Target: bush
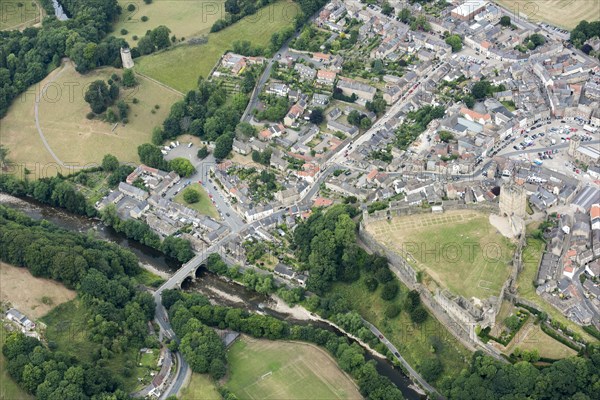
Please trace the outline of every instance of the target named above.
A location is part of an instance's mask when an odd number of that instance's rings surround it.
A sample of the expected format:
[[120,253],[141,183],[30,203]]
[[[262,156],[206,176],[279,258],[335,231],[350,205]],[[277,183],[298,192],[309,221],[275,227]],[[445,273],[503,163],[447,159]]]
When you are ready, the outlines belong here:
[[420,324],[426,321],[428,317],[428,313],[427,312],[422,306],[417,306],[410,314],[411,320],[415,323]]
[[133,104],[137,104],[139,103],[139,99],[135,98],[133,98],[132,102]]
[[144,0],[144,3],[147,4],[151,4],[152,2],[152,0]]
[[123,28],[123,29],[120,30],[121,35],[126,35],[128,34],[128,30],[127,30]]
[[383,300],[390,301],[394,299],[397,296],[399,289],[398,283],[396,281],[392,281],[385,284],[381,293],[381,297]]
[[374,292],[377,288],[379,284],[379,283],[375,278],[371,277],[366,279],[365,278],[364,284],[365,282],[365,286],[369,292]]
[[127,11],[132,12],[136,9],[135,5],[132,3],[130,3],[127,7]]
[[133,35],[132,38],[132,40],[137,41],[139,39],[137,35]]
[[395,303],[393,303],[386,308],[385,313],[385,317],[390,319],[395,317],[399,315],[401,311],[401,308],[399,304]]
[[392,280],[394,277],[390,270],[386,267],[383,267],[378,269],[375,273],[375,277],[380,283],[384,284]]
[[148,21],[148,17],[146,16],[142,16],[141,19],[142,22],[146,22]]
[[94,119],[95,118],[95,114],[93,112],[89,112],[86,114],[86,118],[90,120]]

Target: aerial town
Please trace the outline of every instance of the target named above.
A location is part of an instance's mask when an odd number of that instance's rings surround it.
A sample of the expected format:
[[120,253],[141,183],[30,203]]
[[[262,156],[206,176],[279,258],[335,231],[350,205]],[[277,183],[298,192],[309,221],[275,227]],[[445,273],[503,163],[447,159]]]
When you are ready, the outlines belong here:
[[[64,387],[83,392],[78,398],[113,398],[201,399],[313,398],[334,399],[483,399],[503,397],[597,399],[600,344],[600,23],[577,20],[569,8],[533,16],[506,1],[228,1],[211,12],[197,4],[164,6],[160,0],[143,4],[40,0],[30,6],[3,4],[2,35],[14,47],[0,50],[0,76],[15,92],[2,91],[0,143],[0,234],[3,376],[11,384],[0,391],[0,399],[72,397]],[[35,48],[71,22],[74,32],[52,61],[41,61],[30,90],[18,63],[16,38],[35,38]],[[502,374],[514,374],[526,362],[528,370],[523,393],[516,382],[501,391],[482,370],[493,363]],[[540,385],[585,362],[590,374],[568,389]],[[83,92],[69,100],[49,100],[50,87],[82,82]],[[70,357],[56,379],[41,371],[34,352],[52,360]],[[88,43],[69,44],[93,22],[103,34]],[[192,16],[202,10],[204,31],[194,31]],[[259,24],[261,7],[276,16]],[[600,10],[591,7],[587,19],[598,21]],[[292,19],[276,18],[292,9],[299,13]],[[108,374],[103,384],[92,371]]]

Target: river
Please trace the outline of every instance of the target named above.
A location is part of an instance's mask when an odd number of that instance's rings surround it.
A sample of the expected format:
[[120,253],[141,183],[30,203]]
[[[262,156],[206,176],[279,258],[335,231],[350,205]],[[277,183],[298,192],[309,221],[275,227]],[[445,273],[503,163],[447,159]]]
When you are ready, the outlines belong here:
[[[163,277],[167,277],[178,269],[180,265],[176,260],[164,256],[161,252],[126,238],[98,220],[72,214],[37,202],[29,199],[24,200],[0,193],[0,204],[5,205],[20,211],[37,220],[45,219],[65,229],[82,233],[93,231],[98,237],[118,244],[134,253],[145,267]],[[277,306],[275,301],[268,297],[248,290],[241,285],[232,282],[228,282],[207,271],[203,270],[195,282],[185,287],[184,290],[197,291],[207,296],[213,303],[228,306],[233,306],[251,311],[264,313],[280,319],[299,324],[309,324],[332,331],[339,335],[344,335],[344,333],[323,322],[300,319],[291,314],[277,311]],[[377,370],[381,375],[389,378],[401,391],[407,400],[417,400],[423,397],[412,388],[414,386],[408,377],[400,370],[386,360],[374,356],[365,351],[366,360],[375,360]]]
[[52,0],[52,5],[54,9],[55,13],[55,17],[56,16],[58,20],[63,21],[68,20],[69,18],[63,7],[59,2],[58,0]]

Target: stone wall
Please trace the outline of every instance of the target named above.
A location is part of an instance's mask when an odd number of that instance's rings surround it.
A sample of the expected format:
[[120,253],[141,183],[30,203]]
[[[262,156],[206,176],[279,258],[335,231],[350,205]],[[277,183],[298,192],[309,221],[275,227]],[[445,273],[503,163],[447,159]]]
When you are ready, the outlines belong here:
[[[500,360],[504,360],[497,349],[481,341],[476,333],[476,327],[481,323],[487,323],[494,320],[499,310],[505,291],[516,281],[516,277],[522,265],[520,257],[524,239],[521,240],[513,257],[513,266],[510,277],[503,286],[500,295],[487,302],[491,304],[490,312],[484,311],[483,318],[478,320],[456,302],[456,298],[438,290],[434,295],[424,285],[418,282],[416,270],[399,254],[379,243],[366,229],[369,223],[406,215],[432,213],[431,209],[411,206],[398,206],[385,210],[381,210],[369,215],[365,212],[361,221],[358,234],[360,239],[371,251],[387,257],[390,264],[391,269],[406,286],[419,292],[423,303],[446,328],[471,351],[480,350]],[[494,203],[466,204],[455,201],[448,201],[443,203],[444,211],[468,209],[491,213],[499,213],[498,205]]]

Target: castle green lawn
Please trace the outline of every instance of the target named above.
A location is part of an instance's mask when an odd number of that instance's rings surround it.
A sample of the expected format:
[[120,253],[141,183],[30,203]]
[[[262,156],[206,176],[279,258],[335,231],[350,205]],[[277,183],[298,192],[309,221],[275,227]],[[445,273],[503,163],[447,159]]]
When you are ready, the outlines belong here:
[[[141,39],[147,31],[162,25],[167,26],[171,31],[171,35],[175,35],[177,39],[188,38],[208,33],[214,22],[225,15],[224,0],[216,0],[208,2],[204,0],[154,0],[149,5],[142,1],[118,0],[119,4],[123,10],[117,21],[113,26],[113,35],[124,38],[131,46],[135,46],[136,42],[133,38],[134,34]],[[127,6],[131,4],[136,6],[133,11],[128,11]],[[140,20],[142,16],[149,17],[145,23]],[[121,34],[122,29],[126,30],[127,34]]]
[[219,214],[217,210],[213,204],[207,193],[201,185],[197,183],[193,183],[188,186],[188,188],[192,188],[200,193],[200,202],[190,204],[186,202],[183,198],[184,193],[187,188],[183,189],[174,197],[174,201],[179,203],[185,206],[195,210],[201,214],[209,216],[217,220],[219,219]]
[[204,374],[192,373],[191,379],[189,385],[181,390],[181,400],[221,400],[221,397],[215,385],[208,375]]
[[246,17],[234,24],[218,32],[207,34],[208,43],[200,45],[193,45],[183,44],[162,52],[134,59],[136,71],[149,76],[169,86],[182,92],[186,92],[195,88],[199,77],[206,78],[218,60],[227,50],[232,48],[233,43],[238,40],[248,40],[254,45],[265,46],[269,44],[272,34],[288,26],[292,26],[294,16],[298,9],[294,2],[283,0],[263,8],[254,15]]
[[[529,236],[527,239],[527,245],[522,254],[523,268],[519,274],[517,280],[517,290],[520,296],[538,305],[538,309],[547,313],[552,319],[565,324],[568,328],[582,336],[585,341],[592,342],[598,341],[586,332],[578,325],[567,318],[558,310],[538,295],[533,284],[536,278],[537,272],[545,247],[545,243],[541,240]],[[528,232],[534,228],[528,225]]]
[[379,286],[375,292],[371,293],[365,287],[363,278],[350,284],[344,283],[334,283],[333,291],[342,295],[361,316],[376,326],[398,349],[400,353],[410,365],[419,370],[421,364],[424,360],[437,356],[432,351],[430,338],[436,336],[441,339],[443,345],[441,350],[437,355],[444,366],[444,371],[438,380],[445,376],[456,377],[462,369],[467,367],[471,354],[445,327],[430,314],[426,322],[420,325],[413,324],[408,314],[404,309],[397,317],[390,319],[384,316],[384,312],[388,305],[394,302],[402,305],[409,289],[400,282],[400,295],[391,302],[382,300],[380,296],[382,285]]
[[[7,370],[7,359],[0,353],[0,400],[30,400],[34,397],[22,390],[9,374]],[[0,348],[2,348],[9,333],[5,329],[4,327],[0,327]]]
[[510,274],[510,263],[516,247],[491,224],[487,213],[470,210],[453,210],[438,214],[423,214],[395,217],[390,220],[370,222],[367,229],[379,242],[399,254],[407,254],[408,261],[419,270],[423,270],[436,284],[468,299],[472,297],[483,299],[499,295],[501,288]]

